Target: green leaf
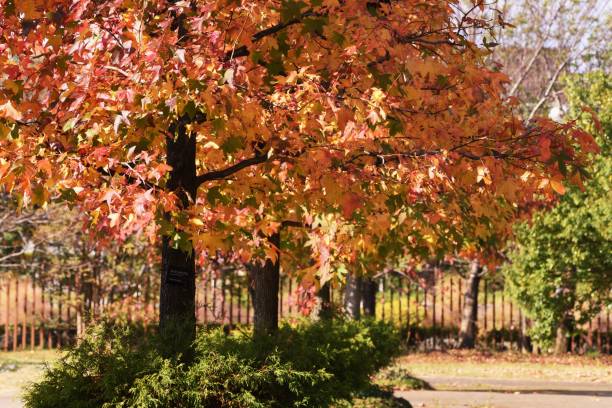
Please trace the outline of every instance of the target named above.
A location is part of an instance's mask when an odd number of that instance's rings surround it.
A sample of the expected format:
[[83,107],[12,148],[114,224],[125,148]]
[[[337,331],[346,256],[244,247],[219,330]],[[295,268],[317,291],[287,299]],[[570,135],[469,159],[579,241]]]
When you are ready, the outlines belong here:
[[438,87],[442,88],[446,88],[449,84],[449,82],[448,77],[447,77],[443,75],[438,75],[436,78],[436,83]]
[[76,117],[72,117],[74,118],[71,118],[63,124],[62,131],[66,132],[72,130],[75,126],[78,120]]
[[227,204],[231,201],[230,200],[229,198],[223,195],[219,187],[211,187],[207,192],[207,201],[213,206],[215,206],[217,202],[221,202],[223,204]]
[[250,55],[251,60],[256,64],[258,64],[261,60],[262,62],[262,55],[261,51],[253,51]]
[[76,200],[77,196],[76,192],[71,188],[66,188],[68,189],[62,189],[60,193],[60,200],[66,202],[73,202]]
[[341,34],[335,31],[333,33],[332,32],[331,41],[335,43],[340,46],[342,46],[345,44],[346,40],[346,38]]
[[315,18],[305,18],[303,21],[303,28],[302,32],[307,33],[314,33],[322,35],[324,26],[328,24],[328,19],[325,17],[319,17]]
[[403,125],[400,121],[393,117],[388,117],[387,124],[388,129],[391,136],[395,136],[394,135],[403,133],[404,129]]
[[302,14],[302,10],[308,5],[302,1],[286,0],[282,2],[280,11],[281,21],[285,23],[299,18]]
[[194,102],[194,101],[191,100],[184,106],[182,114],[187,114],[190,120],[193,120],[196,114],[197,110],[196,106]]
[[244,142],[242,138],[238,136],[232,136],[225,140],[221,146],[221,148],[226,154],[230,154],[244,148]]

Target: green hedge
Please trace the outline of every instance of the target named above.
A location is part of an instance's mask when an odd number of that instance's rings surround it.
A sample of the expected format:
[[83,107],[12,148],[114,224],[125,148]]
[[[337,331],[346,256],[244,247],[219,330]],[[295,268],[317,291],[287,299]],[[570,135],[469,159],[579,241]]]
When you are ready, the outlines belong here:
[[235,331],[227,336],[220,328],[201,332],[194,345],[195,357],[193,364],[186,365],[175,359],[161,357],[157,337],[129,327],[105,324],[92,328],[80,344],[72,349],[55,365],[47,370],[43,379],[28,388],[25,397],[26,406],[30,408],[148,407],[325,407],[350,401],[354,395],[369,386],[371,376],[388,364],[399,351],[399,335],[390,325],[378,322],[351,322],[334,320],[311,323],[304,322],[296,326],[283,325],[275,337],[254,338],[249,331]]

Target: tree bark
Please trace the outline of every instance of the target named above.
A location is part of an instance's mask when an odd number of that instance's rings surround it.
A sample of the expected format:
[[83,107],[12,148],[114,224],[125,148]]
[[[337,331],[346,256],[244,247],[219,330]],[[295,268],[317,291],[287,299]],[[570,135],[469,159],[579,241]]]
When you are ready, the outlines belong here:
[[555,344],[554,353],[558,355],[565,354],[567,351],[568,345],[568,341],[567,336],[568,332],[566,327],[563,322],[557,326]]
[[477,260],[472,260],[470,267],[470,272],[464,297],[464,304],[459,339],[459,348],[468,349],[474,348],[476,340],[477,330],[478,298],[478,291],[482,273],[482,268]]
[[[182,249],[177,247],[170,237],[164,236],[162,240],[162,272],[161,276],[159,317],[160,333],[164,341],[164,351],[169,355],[182,354],[186,361],[190,360],[191,346],[195,338],[196,325],[195,310],[195,258],[193,249]],[[171,133],[175,134],[175,138],[167,137],[167,164],[172,167],[167,185],[168,189],[177,195],[180,210],[187,209],[191,200],[195,200],[197,191],[196,170],[196,142],[195,137],[187,133],[185,124],[180,119],[177,124],[171,127]],[[166,214],[166,218],[170,219],[170,215]]]
[[568,314],[557,327],[555,343],[555,348],[554,350],[555,354],[566,354],[569,350],[569,344],[568,337],[573,330],[573,316]]
[[377,284],[372,278],[367,278],[362,281],[362,293],[363,299],[362,299],[364,315],[370,317],[376,317],[376,294],[378,289]]
[[331,293],[330,286],[329,282],[324,283],[316,293],[316,304],[313,310],[311,315],[315,320],[330,319],[333,317],[333,312],[331,300]]
[[356,320],[360,320],[361,293],[362,279],[348,274],[347,278],[344,295],[344,310],[346,315],[351,319]]
[[[255,335],[269,335],[273,334],[277,331],[278,327],[279,292],[280,278],[280,253],[275,262],[267,259],[264,265],[253,265],[252,269],[254,316],[254,329]],[[280,233],[275,233],[270,238],[271,243],[278,248],[280,247]]]

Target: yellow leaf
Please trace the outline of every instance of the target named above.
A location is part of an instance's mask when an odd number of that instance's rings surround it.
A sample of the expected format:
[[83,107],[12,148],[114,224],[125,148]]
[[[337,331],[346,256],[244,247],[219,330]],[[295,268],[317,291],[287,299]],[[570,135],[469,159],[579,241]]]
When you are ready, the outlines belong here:
[[110,227],[112,228],[118,225],[120,217],[120,214],[118,213],[112,213],[108,215],[108,217],[110,220]]
[[17,82],[11,80],[7,80],[3,82],[3,87],[12,91],[15,95],[19,93],[21,87],[20,86]]
[[0,180],[6,174],[9,169],[11,165],[10,162],[7,162],[2,159],[0,159]]
[[478,172],[477,177],[477,182],[484,181],[485,184],[489,185],[493,182],[492,181],[489,170],[487,167],[482,166],[478,166],[477,171]]
[[222,250],[223,251],[227,250],[227,246],[224,240],[224,236],[214,233],[203,233],[205,234],[200,234],[196,236],[196,241],[204,247],[213,253],[218,250]]
[[22,119],[22,116],[20,112],[15,109],[10,100],[5,103],[6,104],[0,105],[0,117],[12,119],[14,121],[18,121]]
[[201,219],[197,218],[192,218],[188,221],[192,224],[198,226],[204,226],[204,222]]
[[11,130],[12,129],[2,123],[0,123],[0,140],[4,139],[7,137]]
[[337,179],[330,175],[324,175],[321,180],[321,184],[325,190],[325,194],[328,202],[333,203],[340,201],[342,195],[341,186],[338,184]]

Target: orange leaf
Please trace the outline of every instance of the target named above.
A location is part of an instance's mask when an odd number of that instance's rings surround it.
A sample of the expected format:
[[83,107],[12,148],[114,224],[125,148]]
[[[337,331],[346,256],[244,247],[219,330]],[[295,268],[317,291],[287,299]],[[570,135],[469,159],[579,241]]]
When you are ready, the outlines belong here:
[[355,210],[361,206],[361,199],[358,194],[352,193],[348,193],[343,195],[342,202],[342,210],[343,216],[347,219],[351,217]]
[[43,160],[38,161],[37,165],[39,170],[43,171],[48,175],[46,176],[51,177],[52,173],[52,167],[50,162],[46,159],[41,159]]
[[595,127],[598,132],[602,132],[602,125],[595,111],[590,107],[585,105],[582,108],[583,111],[590,113],[594,123]]
[[563,184],[559,181],[555,180],[550,180],[550,184],[553,190],[557,192],[559,194],[564,194],[565,192],[565,188]]

